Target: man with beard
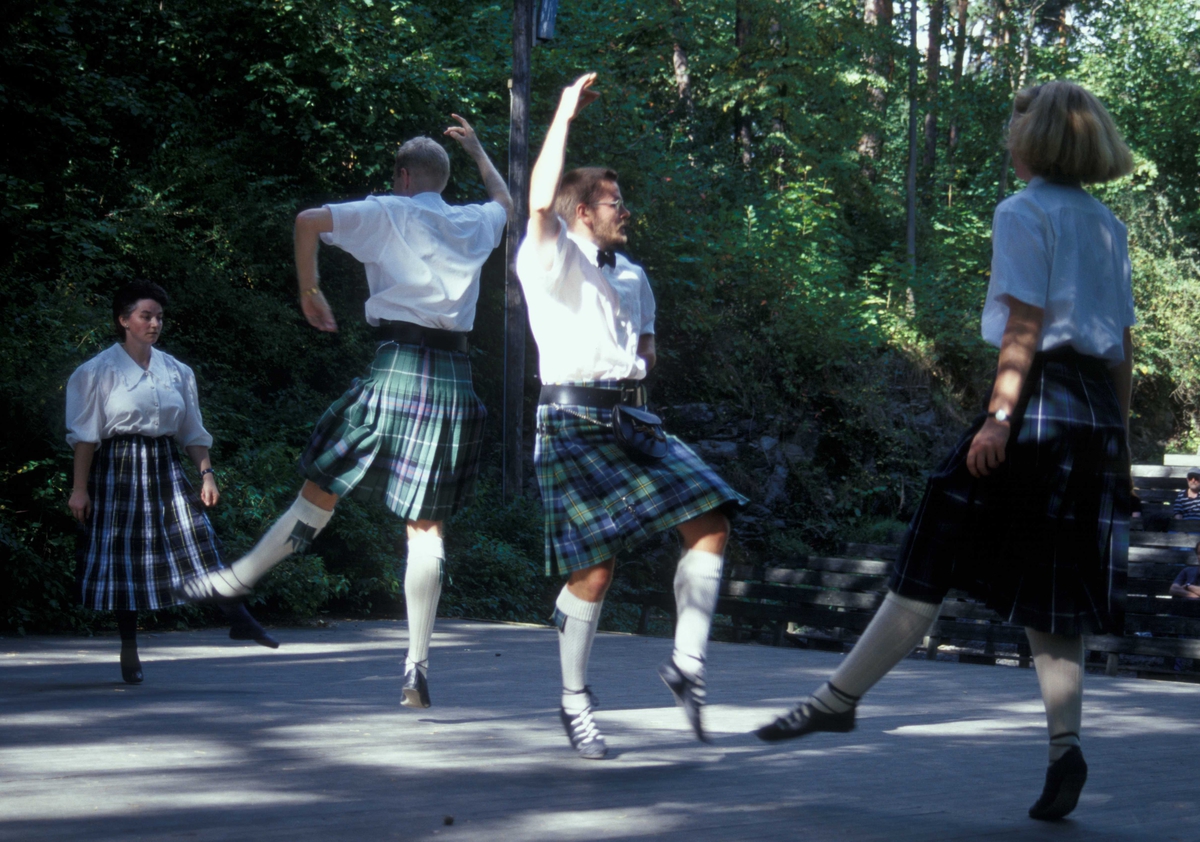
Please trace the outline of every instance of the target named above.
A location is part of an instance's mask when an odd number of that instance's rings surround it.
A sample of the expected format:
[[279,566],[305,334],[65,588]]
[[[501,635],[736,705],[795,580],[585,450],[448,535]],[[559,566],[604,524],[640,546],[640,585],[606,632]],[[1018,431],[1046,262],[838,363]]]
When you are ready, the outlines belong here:
[[[643,380],[655,362],[655,301],[643,269],[615,250],[626,245],[629,214],[614,170],[591,166],[562,173],[570,121],[599,94],[591,89],[596,74],[587,74],[565,89],[532,175],[528,234],[518,253],[517,271],[526,295],[531,327],[539,347],[542,388],[538,406],[535,460],[544,509],[547,574],[567,574],[567,581],[555,603],[563,681],[561,719],[572,746],[586,759],[602,759],[607,747],[592,715],[595,702],[586,680],[589,655],[618,552],[670,527],[679,531],[684,547],[674,581],[678,615],[673,654],[658,669],[699,739],[705,739],[700,713],[706,698],[705,655],[729,528],[726,512],[746,501],[679,440],[661,433],[647,412]],[[630,454],[614,436],[614,414],[629,411],[651,452]]]

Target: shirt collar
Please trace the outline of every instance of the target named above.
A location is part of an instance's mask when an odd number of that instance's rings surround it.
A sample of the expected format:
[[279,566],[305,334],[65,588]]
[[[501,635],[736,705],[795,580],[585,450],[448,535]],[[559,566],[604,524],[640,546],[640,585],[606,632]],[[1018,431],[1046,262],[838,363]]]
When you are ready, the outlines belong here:
[[136,363],[119,342],[113,345],[115,366],[125,383],[128,390],[132,390],[139,384],[143,376],[149,373],[153,379],[163,382],[168,378],[162,353],[152,347],[149,367],[145,371]]

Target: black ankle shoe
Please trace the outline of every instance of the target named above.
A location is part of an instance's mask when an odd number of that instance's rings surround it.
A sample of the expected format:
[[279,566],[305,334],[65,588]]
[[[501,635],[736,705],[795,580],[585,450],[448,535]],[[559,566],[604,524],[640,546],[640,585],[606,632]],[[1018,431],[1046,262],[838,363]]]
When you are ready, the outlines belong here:
[[1043,791],[1036,803],[1030,808],[1028,813],[1031,818],[1041,820],[1055,820],[1063,818],[1074,810],[1087,778],[1087,766],[1080,748],[1075,746],[1048,767]]
[[402,692],[401,706],[417,708],[429,708],[431,704],[426,676],[418,667],[413,666],[406,672]]
[[132,647],[122,646],[120,662],[122,677],[125,683],[132,684],[139,684],[143,682],[144,678],[136,646]]
[[709,741],[702,724],[701,712],[706,702],[706,683],[703,678],[693,679],[684,674],[675,663],[673,657],[669,657],[658,667],[658,674],[674,695],[676,703],[683,711],[697,738],[704,743]]
[[249,613],[244,604],[240,603],[230,608],[229,613],[231,622],[229,636],[232,640],[252,640],[260,645],[274,649],[279,648],[279,642],[272,637]]
[[843,733],[853,731],[856,726],[855,718],[856,707],[840,713],[825,713],[817,710],[805,701],[770,724],[759,728],[755,733],[763,741],[778,741],[800,737],[813,732],[834,732]]

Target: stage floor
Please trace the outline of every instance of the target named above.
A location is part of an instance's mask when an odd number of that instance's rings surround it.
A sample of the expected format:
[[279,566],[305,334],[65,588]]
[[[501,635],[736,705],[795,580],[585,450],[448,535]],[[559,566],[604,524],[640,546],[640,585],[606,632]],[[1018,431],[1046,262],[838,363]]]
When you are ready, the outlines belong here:
[[1057,825],[1034,822],[1025,813],[1040,792],[1045,766],[1045,719],[1033,670],[906,660],[865,699],[856,732],[767,746],[749,734],[827,676],[841,655],[716,642],[709,653],[709,746],[695,741],[655,669],[671,648],[665,639],[601,633],[595,642],[590,678],[611,755],[600,763],[577,759],[560,728],[557,632],[547,628],[441,620],[431,654],[431,709],[416,711],[398,706],[405,623],[342,621],[329,628],[278,628],[279,651],[230,641],[218,630],[141,635],[144,685],[121,684],[114,637],[0,637],[0,840],[438,840],[564,842],[579,840],[972,840],[1200,840],[1200,686],[1088,675],[1083,740],[1091,776],[1075,814]]

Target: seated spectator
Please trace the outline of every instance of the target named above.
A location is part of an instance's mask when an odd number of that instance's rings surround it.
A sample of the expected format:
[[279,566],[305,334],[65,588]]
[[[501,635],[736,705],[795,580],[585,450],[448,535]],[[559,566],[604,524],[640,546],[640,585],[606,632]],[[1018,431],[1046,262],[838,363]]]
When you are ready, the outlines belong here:
[[1195,563],[1183,568],[1170,587],[1169,592],[1172,596],[1181,597],[1187,599],[1200,599],[1200,542],[1197,542],[1195,549],[1196,558]]
[[1187,488],[1177,494],[1173,504],[1173,514],[1176,519],[1200,520],[1200,468],[1192,468],[1187,475]]

